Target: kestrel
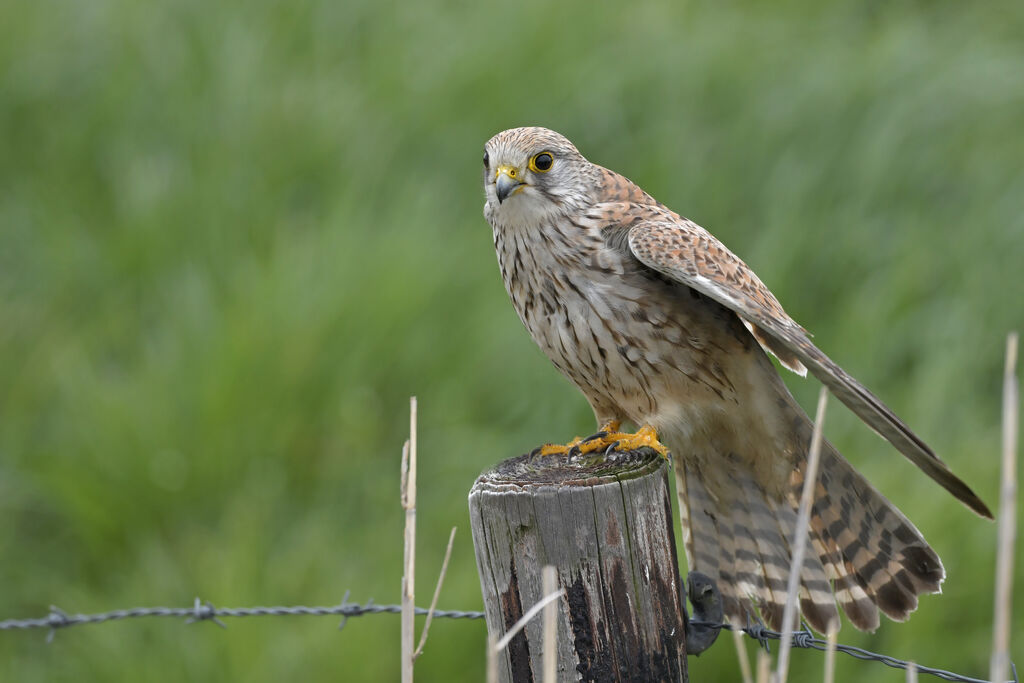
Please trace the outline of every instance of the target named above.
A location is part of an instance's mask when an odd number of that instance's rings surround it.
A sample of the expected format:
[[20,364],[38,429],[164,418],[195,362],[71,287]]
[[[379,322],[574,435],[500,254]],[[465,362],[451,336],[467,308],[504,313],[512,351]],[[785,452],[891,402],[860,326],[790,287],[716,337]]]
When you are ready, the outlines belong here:
[[[857,415],[921,469],[979,515],[992,518],[987,506],[886,405],[817,348],[749,267],[706,230],[662,205],[625,177],[587,161],[566,137],[545,128],[531,127],[502,131],[486,143],[483,161],[484,215],[491,226],[504,285],[523,324],[549,358],[586,396],[603,433],[574,445],[585,452],[645,445],[674,454],[680,485],[680,507],[689,569],[709,575],[721,590],[725,615],[739,624],[754,616],[753,605],[772,628],[781,629],[794,526],[812,429],[811,421],[788,391],[767,353],[801,376],[808,370]],[[914,525],[843,458],[832,445],[825,442],[808,532],[809,550],[801,573],[800,608],[807,621],[820,632],[839,625],[837,601],[857,629],[874,630],[879,624],[879,609],[894,620],[905,620],[917,606],[919,594],[938,592],[945,573],[941,562]],[[622,420],[641,427],[635,435],[618,432]],[[548,445],[544,453],[567,449]]]

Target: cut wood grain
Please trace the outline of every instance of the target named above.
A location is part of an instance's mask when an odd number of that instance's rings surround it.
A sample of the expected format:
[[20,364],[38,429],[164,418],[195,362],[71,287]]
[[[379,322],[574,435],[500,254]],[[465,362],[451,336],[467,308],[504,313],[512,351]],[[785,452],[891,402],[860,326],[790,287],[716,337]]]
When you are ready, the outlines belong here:
[[[557,677],[559,681],[686,681],[685,623],[665,459],[647,449],[594,458],[571,459],[565,456],[522,456],[504,462],[480,476],[469,494],[472,531],[490,635],[496,641],[543,596],[542,567],[553,564],[557,571],[557,583],[566,593],[557,602]],[[497,659],[498,679],[507,682],[542,680],[543,620],[535,619],[513,638]]]

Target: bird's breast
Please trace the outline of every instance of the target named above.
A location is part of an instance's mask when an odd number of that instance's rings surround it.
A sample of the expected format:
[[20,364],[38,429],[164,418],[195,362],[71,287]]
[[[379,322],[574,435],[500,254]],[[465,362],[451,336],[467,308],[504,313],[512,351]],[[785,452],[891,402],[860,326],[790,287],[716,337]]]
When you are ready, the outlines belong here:
[[596,410],[603,409],[636,422],[664,410],[666,402],[720,400],[736,391],[718,353],[722,346],[737,341],[729,339],[732,315],[717,304],[676,283],[670,283],[629,256],[604,244],[602,236],[584,231],[573,240],[557,231],[521,233],[495,231],[495,245],[505,285],[516,311],[533,338],[558,369],[580,388]]

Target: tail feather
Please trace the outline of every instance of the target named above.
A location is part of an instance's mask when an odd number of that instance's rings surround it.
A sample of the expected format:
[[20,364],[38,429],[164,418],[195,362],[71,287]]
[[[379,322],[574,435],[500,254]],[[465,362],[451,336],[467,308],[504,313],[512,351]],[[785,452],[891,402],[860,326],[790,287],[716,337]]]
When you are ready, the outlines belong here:
[[[822,633],[839,625],[837,602],[857,629],[874,630],[879,624],[879,609],[894,620],[905,620],[917,606],[920,594],[938,592],[945,573],[940,560],[911,522],[860,475],[826,442],[808,530],[808,548],[801,572],[799,599],[801,611],[811,626]],[[695,464],[680,463],[683,518],[689,567],[714,578],[722,594],[725,613],[734,622],[745,623],[755,604],[764,620],[775,630],[781,629],[797,508],[802,484],[802,465],[792,472],[789,491],[779,500],[766,490],[746,467],[731,468],[727,496],[716,497]]]
[[722,520],[718,525],[722,560],[719,570],[721,581],[730,585],[727,591],[722,592],[723,608],[725,614],[733,616],[737,619],[741,619],[745,622],[751,616],[746,602],[737,590],[738,581],[734,574],[734,567],[736,552],[736,544],[733,531],[728,520]]
[[[827,527],[824,523],[820,504],[816,502],[812,506],[810,522],[811,541],[825,568],[827,577],[832,581],[836,601],[856,628],[865,631],[874,631],[879,625],[879,613],[873,597],[858,580],[850,565],[843,560],[838,544],[828,531]],[[820,482],[818,498],[824,495]]]
[[782,556],[779,544],[781,540],[771,527],[767,526],[764,512],[746,494],[750,493],[749,481],[737,481],[744,494],[733,501],[732,518],[734,523],[733,532],[737,542],[736,563],[737,570],[748,582],[751,597],[755,599],[762,617],[773,629],[780,630],[782,623],[782,608],[785,604],[786,586],[786,570],[782,566]]
[[[766,622],[774,629],[781,629],[792,555],[790,546],[796,526],[797,514],[787,501],[774,502],[748,473],[736,474],[736,480],[745,493],[747,511],[751,520],[745,525],[757,541],[764,583],[760,593],[759,607]],[[798,597],[803,615],[814,628],[825,633],[833,622],[838,628],[839,620],[831,587],[820,559],[810,543],[801,567]],[[799,622],[794,622],[790,627],[797,627]]]
[[[816,535],[810,531],[801,574],[800,597],[801,611],[804,617],[815,630],[825,633],[832,629],[838,629],[840,623],[835,599],[823,556],[816,549]],[[793,508],[784,503],[775,506],[774,510],[776,519],[785,539],[793,539],[798,515]]]
[[680,490],[680,509],[688,567],[692,571],[702,572],[715,581],[721,595],[724,613],[736,623],[745,623],[750,616],[747,595],[743,592],[746,586],[735,573],[735,544],[731,522],[728,517],[720,518],[712,512],[719,506],[708,493],[701,477],[694,466],[679,462],[677,466],[681,475],[677,480]]
[[918,594],[939,592],[944,573],[940,560],[913,524],[893,505],[846,462],[832,447],[828,446],[824,453],[819,489],[823,491],[816,501],[816,510],[823,524],[836,541],[842,557],[877,604],[891,619],[904,621],[918,605]]

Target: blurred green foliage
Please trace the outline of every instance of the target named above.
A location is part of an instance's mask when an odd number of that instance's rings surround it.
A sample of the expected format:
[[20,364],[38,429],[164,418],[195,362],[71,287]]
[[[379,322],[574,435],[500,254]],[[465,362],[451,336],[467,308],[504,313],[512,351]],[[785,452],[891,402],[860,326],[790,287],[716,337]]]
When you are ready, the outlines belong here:
[[[464,497],[478,472],[501,458],[591,429],[590,409],[533,346],[505,297],[484,218],[478,168],[484,141],[502,128],[539,123],[566,133],[590,159],[624,173],[669,205],[712,230],[752,265],[825,350],[885,398],[990,503],[997,502],[1000,374],[1005,333],[1022,327],[1024,232],[1024,6],[1019,3],[588,3],[326,2],[157,2],[43,0],[5,5],[0,18],[0,618],[40,616],[50,604],[85,612],[147,604],[189,605],[196,594],[221,605],[337,603],[347,588],[353,600],[398,601],[402,544],[397,472],[411,393],[420,396],[419,594],[429,596],[450,526],[460,529],[441,607],[472,609],[481,606]],[[381,615],[352,621],[341,635],[330,618],[232,620],[228,630],[162,621],[122,622],[61,632],[49,646],[39,632],[0,633],[0,679],[13,681],[104,680],[396,680],[399,618]],[[917,523],[947,563],[945,595],[926,598],[908,624],[885,623],[873,636],[843,629],[841,641],[979,676],[987,671],[996,529],[967,512],[838,406],[830,412],[827,435]],[[485,636],[481,622],[439,621],[416,668],[420,680],[480,680]],[[737,678],[732,646],[725,641],[691,665],[694,681]],[[840,680],[882,675],[880,665],[839,660]],[[822,656],[797,652],[794,681],[817,678]],[[818,385],[793,379],[794,392],[809,407]],[[1024,654],[1024,620],[1017,616],[1016,656]]]

